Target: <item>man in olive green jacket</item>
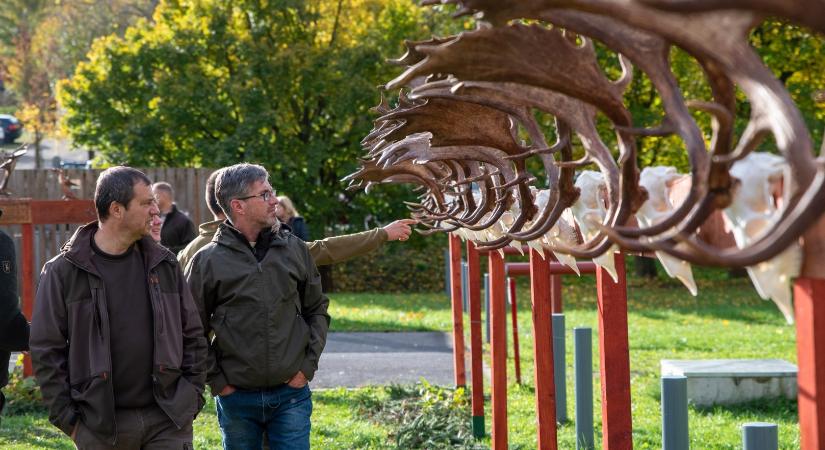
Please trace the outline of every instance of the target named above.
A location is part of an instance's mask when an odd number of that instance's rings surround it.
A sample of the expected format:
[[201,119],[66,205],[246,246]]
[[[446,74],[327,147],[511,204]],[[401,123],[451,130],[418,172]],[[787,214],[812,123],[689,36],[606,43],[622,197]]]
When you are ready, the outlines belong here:
[[[381,228],[376,228],[368,231],[340,236],[331,237],[321,240],[305,242],[317,266],[329,265],[345,261],[371,252],[381,247],[385,241],[406,241],[411,233],[410,225],[417,222],[412,219],[402,219],[393,222]],[[178,253],[177,257],[181,267],[185,268],[196,252],[211,242],[220,225],[226,218],[219,206],[215,194],[215,181],[220,170],[212,173],[207,180],[205,192],[205,198],[207,205],[215,220],[199,225],[199,235]]]
[[330,318],[327,312],[329,301],[321,289],[320,275],[304,242],[280,226],[274,211],[278,201],[268,181],[269,175],[262,166],[243,163],[221,169],[214,185],[220,207],[228,217],[220,226],[212,241],[196,253],[185,269],[185,276],[200,313],[205,338],[213,334],[207,358],[207,382],[216,398],[218,418],[225,449],[261,449],[262,435],[266,434],[270,448],[309,449],[310,418],[312,409],[311,392],[308,385],[316,370],[325,344]]

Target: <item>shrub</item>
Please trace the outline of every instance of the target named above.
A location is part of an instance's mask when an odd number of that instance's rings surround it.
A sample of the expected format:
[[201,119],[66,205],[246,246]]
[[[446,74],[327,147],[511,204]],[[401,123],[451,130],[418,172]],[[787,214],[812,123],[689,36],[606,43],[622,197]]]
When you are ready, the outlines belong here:
[[470,425],[469,397],[463,388],[453,389],[434,386],[423,380],[417,384],[408,386],[395,385],[384,388],[384,393],[374,393],[357,398],[354,407],[361,414],[365,415],[375,422],[394,425],[394,429],[390,434],[390,444],[400,449],[476,448]]
[[388,243],[378,250],[367,255],[332,266],[335,291],[348,292],[433,292],[445,289],[445,260],[444,253],[447,248],[447,240],[445,235],[421,237],[414,234],[410,241],[403,243]]
[[41,392],[33,377],[23,377],[22,365],[18,364],[10,375],[9,383],[3,390],[6,397],[6,403],[3,415],[23,415],[35,413],[47,413],[47,408],[43,402]]

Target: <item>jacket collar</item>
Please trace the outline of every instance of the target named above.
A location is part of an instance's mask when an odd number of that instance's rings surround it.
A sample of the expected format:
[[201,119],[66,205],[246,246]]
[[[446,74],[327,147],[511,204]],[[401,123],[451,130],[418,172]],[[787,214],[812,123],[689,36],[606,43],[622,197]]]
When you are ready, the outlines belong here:
[[[250,245],[241,232],[234,227],[228,218],[219,225],[218,229],[213,238],[212,242],[231,248],[235,250],[245,252],[250,250]],[[273,226],[270,235],[269,247],[281,247],[287,245],[287,231],[283,225]]]
[[199,225],[199,234],[203,236],[213,236],[216,232],[223,221],[221,220],[215,220],[209,222],[203,223]]
[[[91,243],[92,236],[98,229],[98,222],[94,221],[80,227],[76,231],[69,241],[65,243],[61,249],[61,253],[66,259],[85,271],[90,272],[99,276],[99,274],[92,262],[92,257],[94,253]],[[144,236],[138,241],[137,241],[145,262],[147,271],[152,269],[165,260],[175,261],[175,257],[169,250],[154,242],[150,236]]]

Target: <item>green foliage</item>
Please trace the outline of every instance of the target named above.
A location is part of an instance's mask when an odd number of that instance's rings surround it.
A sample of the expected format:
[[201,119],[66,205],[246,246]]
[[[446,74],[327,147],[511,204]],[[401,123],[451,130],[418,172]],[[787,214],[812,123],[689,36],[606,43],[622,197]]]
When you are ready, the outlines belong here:
[[447,236],[439,235],[424,237],[414,235],[407,243],[387,243],[379,250],[352,260],[332,266],[335,290],[345,292],[432,292],[444,289],[445,275],[445,261],[444,252],[447,247]]
[[383,392],[365,391],[355,399],[352,407],[375,423],[390,424],[394,427],[390,435],[390,444],[394,447],[400,449],[475,448],[470,425],[469,396],[463,388],[453,389],[434,386],[423,379],[413,386],[393,385],[383,389]]
[[410,198],[409,188],[394,187],[369,196],[344,191],[340,179],[355,170],[361,152],[360,140],[373,126],[369,108],[378,102],[376,85],[392,77],[396,70],[384,60],[401,52],[403,38],[423,38],[438,31],[439,23],[450,21],[447,15],[420,8],[407,0],[308,1],[290,0],[270,1],[170,0],[157,6],[154,24],[141,20],[121,38],[113,36],[97,41],[89,54],[89,61],[79,65],[73,77],[61,86],[60,98],[66,111],[65,124],[77,144],[101,150],[101,164],[123,163],[140,166],[221,166],[244,161],[263,163],[271,172],[273,186],[291,197],[306,218],[316,238],[332,233],[332,224],[361,224],[369,211],[385,220],[407,214],[401,200]]
[[4,415],[17,416],[15,415],[38,414],[45,413],[47,410],[42,400],[42,396],[40,390],[33,377],[24,377],[22,371],[22,366],[18,365],[11,373],[9,379],[9,383],[3,390],[6,397],[6,406],[4,410]]

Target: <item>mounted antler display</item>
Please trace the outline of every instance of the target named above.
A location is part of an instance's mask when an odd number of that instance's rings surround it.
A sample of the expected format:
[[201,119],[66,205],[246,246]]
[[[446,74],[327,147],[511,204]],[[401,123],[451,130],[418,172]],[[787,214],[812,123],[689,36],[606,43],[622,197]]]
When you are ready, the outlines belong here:
[[[409,206],[429,231],[453,231],[476,242],[481,249],[498,249],[516,242],[578,258],[590,258],[609,269],[615,248],[656,254],[670,273],[696,293],[689,264],[748,267],[761,295],[773,298],[790,320],[788,288],[791,276],[799,273],[802,258],[786,256],[802,237],[813,243],[819,230],[809,231],[825,211],[825,160],[814,157],[813,142],[801,114],[786,88],[770,71],[749,43],[749,32],[770,15],[825,32],[825,15],[805,12],[825,9],[822,0],[773,1],[695,0],[445,0],[424,2],[458,4],[458,15],[473,14],[481,20],[479,29],[444,38],[406,43],[407,53],[395,62],[406,69],[383,88],[398,93],[398,103],[392,108],[383,97],[374,129],[363,142],[367,155],[361,170],[349,177],[354,188],[381,182],[408,182],[422,186],[421,200]],[[679,177],[672,168],[637,168],[639,142],[659,136],[676,136],[684,147],[691,170],[680,202],[671,202],[670,184]],[[644,127],[633,115],[623,99],[635,68],[649,80],[662,103],[663,119],[657,127]],[[748,196],[757,195],[752,183],[768,183],[767,166],[753,163],[766,158],[752,152],[766,139],[772,138],[780,156],[783,192],[780,201],[770,204],[749,202]],[[672,48],[681,49],[702,68],[711,98],[686,100],[669,66]],[[736,246],[721,247],[702,238],[699,231],[723,212],[736,237]],[[742,91],[751,106],[746,128],[735,136],[736,90]],[[611,79],[597,57],[596,43],[614,52],[621,74]],[[767,287],[764,281],[766,267],[780,267],[783,287]],[[707,145],[695,112],[711,117],[710,141]],[[566,224],[562,216],[575,220],[576,238],[559,239]],[[537,121],[537,113],[552,117],[552,126]],[[755,207],[765,219],[754,229]],[[814,252],[807,252],[807,267],[813,267]],[[612,129],[612,136],[605,135],[601,123]],[[535,160],[543,170],[529,172]],[[754,179],[752,170],[766,175]]]

